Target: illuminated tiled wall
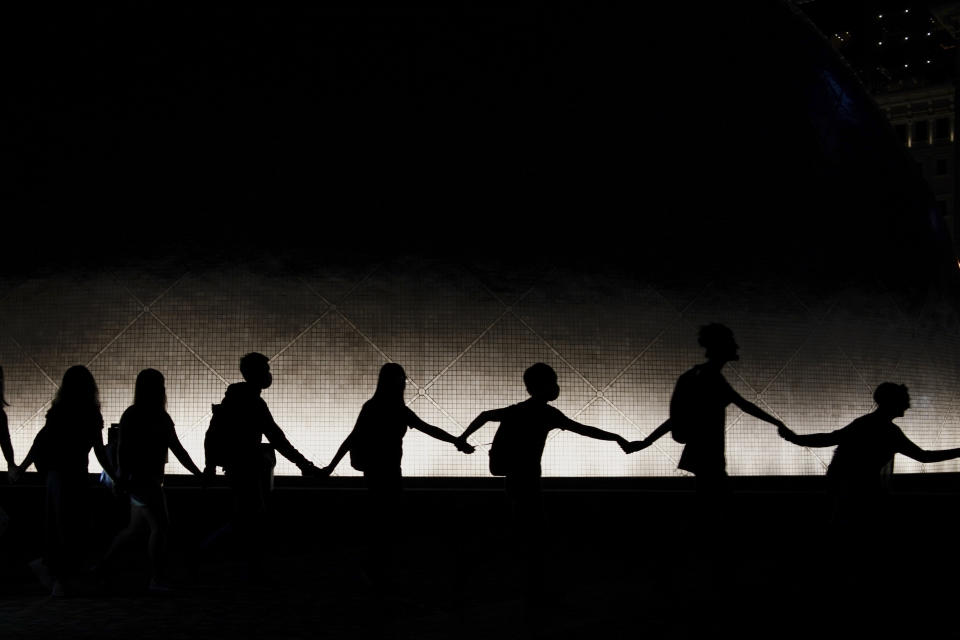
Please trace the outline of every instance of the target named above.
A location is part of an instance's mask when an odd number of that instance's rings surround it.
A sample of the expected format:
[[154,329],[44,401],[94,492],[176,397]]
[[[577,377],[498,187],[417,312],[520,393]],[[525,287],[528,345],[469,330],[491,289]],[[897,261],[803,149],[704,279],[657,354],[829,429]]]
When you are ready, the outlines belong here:
[[[351,428],[362,403],[372,394],[380,365],[390,360],[404,365],[409,377],[407,396],[411,408],[426,421],[458,434],[479,411],[524,400],[521,372],[534,361],[548,362],[558,371],[562,391],[556,406],[577,420],[638,440],[664,420],[675,377],[703,358],[695,339],[698,326],[711,320],[727,323],[735,332],[743,357],[724,371],[736,390],[802,433],[836,429],[872,408],[871,390],[885,379],[908,384],[914,407],[899,421],[908,436],[924,448],[960,447],[957,388],[960,341],[956,328],[925,320],[937,314],[907,314],[882,290],[859,287],[819,299],[781,281],[732,285],[703,282],[668,285],[598,270],[588,273],[565,268],[523,268],[404,259],[378,265],[316,269],[313,273],[271,275],[240,267],[142,267],[0,280],[0,363],[6,371],[9,424],[18,460],[23,457],[39,428],[64,369],[75,363],[87,364],[98,380],[106,423],[116,422],[131,399],[137,371],[151,366],[166,373],[170,413],[189,452],[199,464],[210,405],[220,401],[226,385],[239,379],[238,358],[248,350],[270,356],[276,382],[263,396],[293,443],[318,465],[326,464]],[[543,463],[546,476],[674,476],[681,447],[668,437],[644,452],[625,457],[616,445],[558,432],[548,443]],[[778,440],[773,427],[729,409],[726,459],[731,474],[822,474],[832,451],[802,449]],[[412,430],[404,441],[403,471],[410,476],[486,476],[487,450],[496,425],[490,425],[473,436],[479,451],[470,457]],[[898,457],[897,471],[958,471],[960,462],[923,465]],[[297,469],[282,459],[277,472],[294,474]],[[337,473],[356,474],[345,459]],[[168,471],[184,472],[172,459]]]

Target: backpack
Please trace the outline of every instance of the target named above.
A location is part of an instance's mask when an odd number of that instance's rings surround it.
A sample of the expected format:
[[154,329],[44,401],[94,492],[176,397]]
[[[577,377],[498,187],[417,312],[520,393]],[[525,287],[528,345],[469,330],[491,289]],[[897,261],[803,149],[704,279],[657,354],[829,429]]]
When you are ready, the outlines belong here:
[[494,436],[489,453],[489,467],[491,475],[500,476],[505,476],[516,470],[518,449],[523,446],[522,435],[519,430],[524,427],[517,418],[517,411],[510,411],[500,424]]
[[700,421],[698,407],[702,399],[700,373],[699,368],[694,368],[681,375],[678,379],[671,397],[669,409],[669,416],[671,424],[671,435],[676,442],[683,444],[687,443]]
[[228,464],[234,449],[230,426],[229,411],[221,404],[212,404],[211,409],[212,413],[209,425],[204,438],[205,466],[217,466],[224,467]]
[[351,440],[349,452],[351,465],[355,470],[363,472],[367,471],[371,461],[372,452],[371,433],[372,422],[369,414],[371,410],[368,405],[365,404],[358,417],[357,422],[351,435]]

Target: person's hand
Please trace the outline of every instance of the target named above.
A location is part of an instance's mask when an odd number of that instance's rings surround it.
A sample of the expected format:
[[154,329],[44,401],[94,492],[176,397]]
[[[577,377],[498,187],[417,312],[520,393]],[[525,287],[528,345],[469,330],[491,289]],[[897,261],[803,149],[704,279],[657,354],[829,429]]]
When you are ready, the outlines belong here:
[[453,442],[458,450],[463,453],[470,454],[474,453],[475,447],[469,444],[465,439],[458,438]]
[[631,443],[621,436],[617,436],[616,441],[624,453],[630,453],[629,446]]
[[778,435],[789,442],[793,442],[796,436],[796,434],[785,425],[781,423],[778,427]]
[[627,448],[624,450],[628,453],[634,453],[642,450],[651,445],[647,440],[639,440],[628,443]]
[[21,467],[14,466],[8,469],[8,478],[11,483],[17,483],[22,476],[23,472]]
[[216,466],[208,466],[204,468],[201,478],[201,488],[206,489],[213,481],[216,475]]
[[322,475],[321,469],[311,462],[308,461],[299,466],[300,471],[303,476],[316,477]]
[[333,470],[332,466],[329,465],[321,468],[315,468],[314,476],[324,478],[331,476]]

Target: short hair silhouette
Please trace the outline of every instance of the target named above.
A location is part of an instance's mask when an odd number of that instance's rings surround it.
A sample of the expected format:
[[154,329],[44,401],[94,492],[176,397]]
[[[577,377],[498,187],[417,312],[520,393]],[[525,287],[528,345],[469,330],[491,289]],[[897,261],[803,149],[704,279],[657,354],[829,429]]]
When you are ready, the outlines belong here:
[[889,382],[884,382],[877,386],[873,394],[873,398],[879,407],[887,407],[891,405],[905,404],[909,405],[909,395],[907,386]]
[[263,372],[265,368],[269,365],[269,359],[261,353],[252,352],[246,354],[240,359],[239,368],[244,379],[248,380],[252,377],[256,377],[257,374]]
[[523,375],[523,380],[528,392],[534,397],[550,397],[551,400],[557,398],[559,390],[557,374],[553,368],[543,362],[538,362],[526,369]]
[[165,408],[167,401],[165,387],[165,380],[163,374],[157,370],[150,368],[140,371],[136,379],[133,404],[141,407],[154,408]]
[[710,349],[716,346],[725,344],[734,340],[733,331],[724,325],[719,323],[711,323],[700,327],[698,335],[698,344],[707,349]]

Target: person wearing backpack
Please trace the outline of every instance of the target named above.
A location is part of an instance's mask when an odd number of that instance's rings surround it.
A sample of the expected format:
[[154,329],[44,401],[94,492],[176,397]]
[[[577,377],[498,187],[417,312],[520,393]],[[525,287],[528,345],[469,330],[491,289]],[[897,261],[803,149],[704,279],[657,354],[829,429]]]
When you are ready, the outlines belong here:
[[[265,529],[266,508],[276,451],[296,465],[303,475],[315,475],[319,469],[291,444],[275,421],[261,394],[273,381],[268,357],[256,352],[244,355],[239,362],[243,381],[228,386],[221,404],[213,406],[213,417],[205,438],[205,468],[203,472],[204,486],[214,477],[218,466],[223,468],[234,499],[234,523],[219,530],[204,543],[203,549],[211,547],[228,531],[235,529],[248,560],[251,579],[261,577],[263,571],[262,558]],[[263,437],[267,438],[269,445],[261,445]]]
[[488,422],[498,422],[499,426],[490,449],[490,470],[493,475],[504,476],[506,493],[514,523],[518,557],[526,563],[526,603],[532,607],[544,604],[545,592],[543,580],[545,523],[541,489],[541,460],[548,434],[554,429],[566,430],[593,439],[617,442],[626,452],[627,440],[621,436],[574,421],[549,404],[558,398],[560,390],[557,375],[553,368],[544,363],[535,363],[524,372],[523,380],[530,397],[523,402],[497,409],[484,411],[473,420],[458,439],[465,444],[470,436]]
[[370,573],[380,586],[392,562],[392,537],[383,535],[388,529],[397,526],[400,518],[402,440],[408,429],[413,428],[439,440],[453,444],[463,453],[472,454],[475,448],[443,430],[420,419],[404,402],[406,375],[402,366],[396,363],[386,363],[381,367],[374,396],[364,403],[353,429],[340,446],[329,464],[319,470],[317,475],[328,477],[349,451],[351,465],[363,474],[371,504],[368,512],[372,521],[367,525]]
[[680,376],[671,397],[669,418],[643,440],[630,442],[626,451],[633,453],[647,448],[667,433],[671,433],[676,441],[685,445],[677,468],[693,473],[696,477],[698,493],[704,495],[724,494],[727,489],[725,449],[725,419],[727,406],[733,404],[746,413],[780,428],[787,425],[739,395],[724,378],[721,371],[726,363],[739,360],[738,346],[730,329],[717,322],[700,327],[698,342],[705,350],[706,362],[695,366]]

